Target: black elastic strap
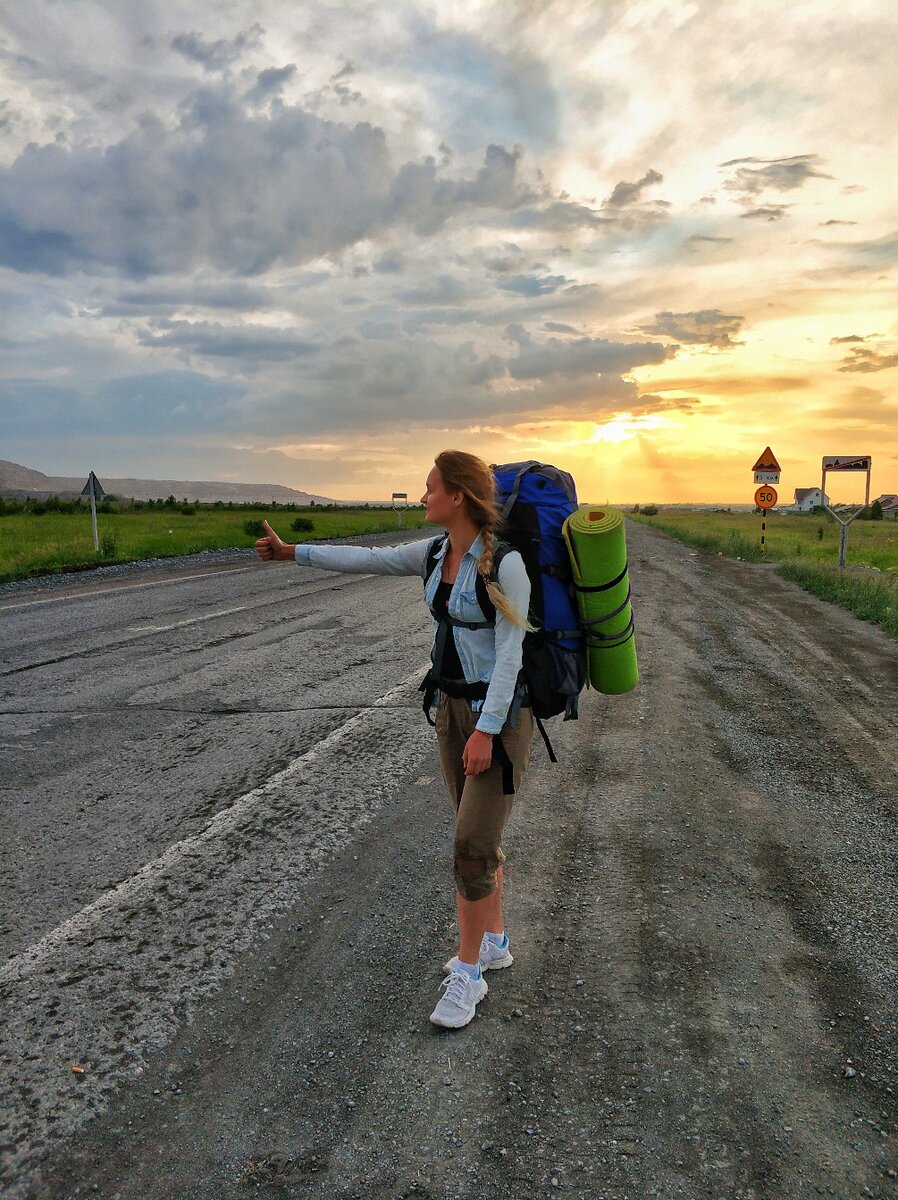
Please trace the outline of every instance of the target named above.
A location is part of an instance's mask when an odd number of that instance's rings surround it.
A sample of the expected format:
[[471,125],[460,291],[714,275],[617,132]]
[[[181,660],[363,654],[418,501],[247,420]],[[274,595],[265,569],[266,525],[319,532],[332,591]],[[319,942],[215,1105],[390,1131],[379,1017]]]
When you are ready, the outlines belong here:
[[624,568],[619,575],[609,582],[602,585],[592,586],[585,586],[575,583],[573,585],[578,592],[588,593],[599,592],[610,589],[618,584],[623,580],[627,573],[628,567],[628,563],[625,562]]
[[[588,632],[593,632],[589,627],[606,621],[622,612],[627,606],[631,599],[631,589],[628,587],[628,592],[623,602],[614,610],[602,616],[588,620],[582,621],[581,624]],[[604,635],[607,636],[618,636],[616,635]]]
[[629,623],[621,632],[611,635],[605,635],[593,632],[586,632],[586,644],[589,649],[605,649],[616,648],[626,643],[635,634],[635,626],[632,616]]
[[545,744],[551,763],[557,763],[558,760],[552,746],[546,730],[542,722],[534,710],[533,714],[534,720]]
[[515,795],[513,772],[513,763],[500,737],[497,733],[493,738],[493,759],[502,768],[502,783],[504,795]]

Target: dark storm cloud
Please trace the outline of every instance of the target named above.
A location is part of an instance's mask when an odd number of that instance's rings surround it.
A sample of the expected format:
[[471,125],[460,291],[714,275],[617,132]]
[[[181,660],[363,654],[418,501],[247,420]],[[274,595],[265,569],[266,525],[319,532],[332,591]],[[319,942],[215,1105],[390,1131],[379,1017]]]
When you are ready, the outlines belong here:
[[727,348],[740,344],[732,339],[739,332],[744,321],[743,316],[723,314],[718,308],[698,311],[677,313],[668,311],[657,313],[653,322],[640,327],[641,332],[672,337],[681,343],[710,345],[719,348]]
[[[721,164],[721,168],[739,166],[738,170],[723,183],[724,188],[741,193],[745,197],[754,197],[766,189],[789,191],[801,187],[812,178],[832,179],[833,177],[816,169],[822,161],[818,155],[798,155],[787,158],[765,160],[753,157],[729,160]],[[764,164],[757,167],[746,167],[739,164]]]
[[110,268],[134,279],[206,266],[247,275],[257,274],[277,263],[297,264],[397,227],[429,237],[456,215],[474,209],[510,210],[533,198],[517,173],[521,151],[488,145],[481,167],[469,176],[446,176],[432,157],[393,167],[383,130],[363,121],[354,125],[325,120],[298,107],[276,103],[269,112],[248,112],[226,83],[196,89],[181,106],[175,126],[144,113],[126,138],[105,148],[92,143],[29,145],[12,165],[0,171],[0,260],[20,271],[36,270],[51,273]]
[[663,180],[663,175],[651,168],[642,178],[634,182],[620,181],[605,202],[606,206],[612,208],[620,208],[634,203],[641,199],[641,193],[648,187]]

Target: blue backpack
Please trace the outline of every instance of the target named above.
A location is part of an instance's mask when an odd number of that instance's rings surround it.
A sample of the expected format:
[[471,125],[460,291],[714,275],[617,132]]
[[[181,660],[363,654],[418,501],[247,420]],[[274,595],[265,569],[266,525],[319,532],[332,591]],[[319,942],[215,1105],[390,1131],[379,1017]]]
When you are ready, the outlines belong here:
[[[558,761],[541,720],[562,714],[564,720],[578,718],[578,697],[587,680],[587,652],[578,616],[570,560],[562,532],[563,521],[578,508],[575,483],[571,475],[549,464],[532,461],[492,466],[501,519],[495,543],[491,580],[498,580],[498,567],[504,554],[513,549],[520,551],[532,586],[528,619],[537,631],[524,633],[520,679],[525,685],[527,699],[552,762]],[[496,612],[481,576],[476,576],[477,599],[489,625],[495,624]],[[440,682],[437,662],[420,688],[431,696]],[[428,556],[425,578],[431,574],[443,536],[433,540]],[[486,685],[467,685],[464,694],[474,688],[485,694]],[[500,746],[496,746],[498,763],[505,757]],[[430,699],[425,693],[425,713]]]

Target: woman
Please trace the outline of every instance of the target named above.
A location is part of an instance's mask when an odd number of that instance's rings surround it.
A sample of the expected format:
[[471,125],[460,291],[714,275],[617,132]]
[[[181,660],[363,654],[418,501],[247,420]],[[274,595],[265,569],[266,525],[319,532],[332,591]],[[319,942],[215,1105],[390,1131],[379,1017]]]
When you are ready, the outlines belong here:
[[[477,1003],[488,991],[482,969],[507,967],[513,962],[502,914],[503,861],[500,838],[512,806],[511,786],[503,786],[503,761],[516,789],[522,780],[530,757],[533,717],[518,679],[530,596],[530,584],[522,558],[516,550],[509,550],[499,559],[498,582],[490,580],[499,515],[492,470],[475,455],[447,449],[437,456],[422,497],[428,523],[444,526],[448,534],[433,555],[434,537],[396,546],[375,548],[284,543],[265,521],[267,535],[254,543],[258,556],[267,561],[287,560],[338,571],[422,576],[425,600],[434,615],[433,671],[443,684],[424,701],[437,702],[435,721],[442,773],[455,811],[454,866],[460,949],[445,965],[444,992],[429,1019],[438,1026],[461,1027],[474,1017]],[[496,615],[491,625],[478,600],[477,574]]]

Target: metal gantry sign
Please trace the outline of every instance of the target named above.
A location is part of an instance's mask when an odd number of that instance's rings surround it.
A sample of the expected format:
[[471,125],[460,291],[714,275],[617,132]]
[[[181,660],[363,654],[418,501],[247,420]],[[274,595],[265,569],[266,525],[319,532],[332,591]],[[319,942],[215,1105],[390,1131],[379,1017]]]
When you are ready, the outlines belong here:
[[[823,456],[822,464],[821,501],[824,508],[840,523],[839,567],[844,568],[846,564],[847,554],[848,528],[851,522],[869,506],[871,480],[872,456],[867,455]],[[845,520],[826,504],[825,480],[828,471],[856,472],[861,471],[866,472],[866,491],[864,504]]]
[[762,553],[766,552],[766,513],[777,505],[778,495],[772,484],[779,484],[781,468],[771,448],[767,446],[752,468],[755,483],[765,485],[758,488],[754,495],[754,503],[762,512],[760,547]]
[[106,494],[92,469],[87,481],[80,495],[89,495],[91,503],[92,527],[94,550],[98,551],[99,547],[96,514],[96,500]]

